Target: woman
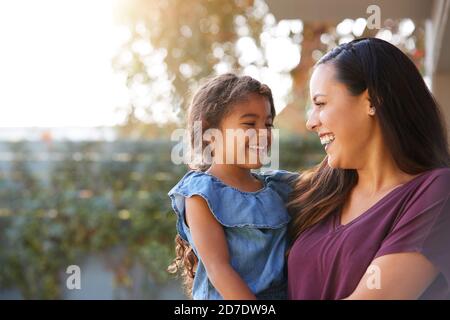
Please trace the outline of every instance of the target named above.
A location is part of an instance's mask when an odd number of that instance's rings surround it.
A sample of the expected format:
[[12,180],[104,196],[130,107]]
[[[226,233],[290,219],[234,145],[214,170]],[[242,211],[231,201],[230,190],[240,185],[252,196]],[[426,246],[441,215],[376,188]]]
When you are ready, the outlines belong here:
[[445,128],[437,105],[414,64],[396,47],[382,40],[372,38],[356,40],[338,47],[324,56],[317,64],[310,81],[310,91],[313,107],[306,127],[318,135],[328,155],[319,166],[304,174],[296,186],[289,209],[293,218],[290,225],[291,246],[288,259],[289,299],[444,299],[449,297],[450,264],[450,158]]

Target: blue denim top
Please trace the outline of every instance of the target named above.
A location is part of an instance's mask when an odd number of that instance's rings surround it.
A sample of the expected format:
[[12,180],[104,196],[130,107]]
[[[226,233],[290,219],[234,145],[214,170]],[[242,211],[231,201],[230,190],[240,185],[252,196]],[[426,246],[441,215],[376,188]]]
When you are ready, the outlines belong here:
[[[292,182],[297,178],[299,174],[281,170],[276,170],[263,173],[251,173],[263,182],[263,188],[255,192],[244,192],[225,184],[216,177],[202,171],[190,171],[172,188],[168,194],[171,199],[173,208],[178,217],[177,222],[177,231],[181,237],[191,245],[195,253],[199,257],[197,250],[194,246],[189,228],[185,222],[185,198],[195,195],[201,196],[207,203],[212,213],[219,223],[223,226],[227,241],[231,265],[235,269],[258,299],[286,299],[286,282],[285,255],[287,243],[286,232],[290,218],[286,209],[285,204],[292,189]],[[222,299],[222,297],[209,281],[204,265],[200,258],[193,282],[193,299]]]

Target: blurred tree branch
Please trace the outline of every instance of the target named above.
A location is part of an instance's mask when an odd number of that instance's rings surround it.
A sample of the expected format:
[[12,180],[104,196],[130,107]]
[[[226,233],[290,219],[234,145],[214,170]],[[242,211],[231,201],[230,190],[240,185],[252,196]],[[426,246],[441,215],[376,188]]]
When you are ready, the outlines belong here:
[[[214,71],[214,67],[221,61],[226,61],[231,71],[239,66],[234,44],[238,38],[235,22],[236,16],[244,19],[249,27],[250,35],[258,44],[263,22],[263,15],[254,14],[254,0],[234,1],[216,1],[201,0],[195,1],[173,0],[166,1],[152,0],[120,1],[116,11],[116,21],[125,26],[131,31],[131,36],[114,58],[113,65],[118,72],[122,72],[127,76],[126,84],[132,91],[136,86],[143,85],[150,89],[149,100],[139,106],[134,104],[127,109],[129,124],[134,127],[138,126],[138,108],[143,107],[151,118],[155,108],[165,108],[169,105],[173,114],[182,113],[188,99],[200,80],[211,75]],[[139,44],[145,44],[151,50],[139,50]]]

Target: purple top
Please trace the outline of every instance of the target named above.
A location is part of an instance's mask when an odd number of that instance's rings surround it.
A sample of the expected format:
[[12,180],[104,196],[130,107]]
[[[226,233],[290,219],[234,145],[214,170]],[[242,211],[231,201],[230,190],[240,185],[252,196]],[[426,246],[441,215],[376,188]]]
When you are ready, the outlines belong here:
[[376,258],[388,254],[406,252],[420,252],[439,269],[440,273],[431,285],[425,291],[419,299],[450,299],[449,289],[450,277],[450,168],[441,168],[425,172],[393,190],[361,215],[345,225],[339,225],[339,214],[334,214],[300,234],[292,246],[288,259],[288,289],[289,299],[343,299],[353,293],[372,261]]

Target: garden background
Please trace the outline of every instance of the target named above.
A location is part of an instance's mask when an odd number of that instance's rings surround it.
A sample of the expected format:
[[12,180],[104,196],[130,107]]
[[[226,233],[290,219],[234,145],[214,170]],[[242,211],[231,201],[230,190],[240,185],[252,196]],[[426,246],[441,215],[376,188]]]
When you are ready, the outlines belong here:
[[[0,101],[3,117],[0,132],[0,299],[159,299],[184,298],[179,281],[165,271],[174,256],[175,216],[172,212],[167,193],[188,168],[183,165],[174,165],[169,157],[174,142],[169,139],[174,129],[183,127],[185,112],[191,96],[202,78],[229,71],[250,75],[268,84],[273,90],[278,114],[274,127],[280,129],[280,168],[295,171],[311,167],[325,157],[319,140],[306,132],[305,123],[309,109],[308,80],[313,65],[323,54],[337,45],[359,37],[376,36],[391,41],[410,56],[425,76],[425,20],[405,17],[395,18],[383,15],[380,29],[368,29],[367,24],[368,12],[336,21],[310,21],[298,19],[278,19],[271,11],[271,4],[261,0],[197,1],[169,0],[94,1],[104,6],[94,5],[88,1],[55,1],[45,0],[33,5],[31,1],[5,1],[1,9],[19,30],[15,36],[6,24],[0,26],[10,50],[9,60],[3,57],[1,66],[8,67],[14,78],[4,76],[0,81],[4,97],[13,89],[14,83],[21,83],[20,92]],[[102,84],[94,77],[97,66],[91,61],[99,50],[107,50],[110,59],[102,57],[111,69],[111,86],[99,96],[94,95]],[[61,82],[71,95],[87,97],[90,101],[73,104],[70,97],[61,98],[50,108],[52,97],[58,94],[58,87],[49,87],[33,97],[33,88],[46,81],[56,86]],[[34,31],[44,19],[50,36],[37,42],[42,46],[31,46],[25,37],[18,52],[18,37]],[[77,42],[77,50],[71,54],[62,51],[58,33],[51,33],[63,25],[63,14],[77,17],[68,22],[71,27],[64,35],[69,46]],[[81,266],[81,290],[68,290],[66,268],[73,264]],[[39,56],[28,69],[26,57]],[[33,70],[37,65],[49,66],[37,74]],[[76,82],[69,82],[78,70],[83,70]],[[97,41],[87,42],[89,34],[97,34]],[[30,20],[15,24],[24,13]],[[106,20],[113,28],[102,28]],[[103,97],[109,109],[102,106]],[[36,80],[29,83],[28,76]]]

